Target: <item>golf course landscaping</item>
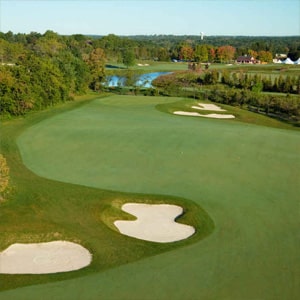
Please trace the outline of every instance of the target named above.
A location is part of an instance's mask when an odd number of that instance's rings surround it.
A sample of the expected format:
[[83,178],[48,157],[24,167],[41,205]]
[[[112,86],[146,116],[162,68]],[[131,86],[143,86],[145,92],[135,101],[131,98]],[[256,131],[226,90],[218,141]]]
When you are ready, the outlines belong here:
[[[110,95],[62,104],[44,111],[31,113],[24,117],[2,122],[0,152],[6,157],[10,172],[10,193],[0,203],[0,299],[138,299],[170,299],[275,300],[296,300],[300,292],[298,283],[300,266],[299,251],[300,139],[299,129],[270,118],[229,106],[182,98]],[[47,245],[71,245],[81,253],[87,258],[79,267],[51,272],[5,272],[2,264],[12,244]],[[51,265],[65,259],[56,256],[63,251],[59,248],[53,257],[48,253],[41,257],[40,253],[25,256],[35,263]],[[22,265],[22,254],[16,261]]]

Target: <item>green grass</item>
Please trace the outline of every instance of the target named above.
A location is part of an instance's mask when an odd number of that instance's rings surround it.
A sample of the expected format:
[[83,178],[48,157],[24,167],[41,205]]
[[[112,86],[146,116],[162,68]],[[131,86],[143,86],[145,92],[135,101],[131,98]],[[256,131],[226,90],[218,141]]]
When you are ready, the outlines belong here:
[[[184,63],[182,62],[178,63],[168,62],[162,62],[146,61],[142,61],[140,62],[136,62],[135,66],[129,67],[129,70],[139,70],[144,73],[149,71],[150,72],[157,72],[161,71],[161,72],[165,71],[169,72],[170,71],[177,71],[188,70],[188,63]],[[113,66],[116,68],[108,68],[108,70],[113,70],[111,71],[120,70],[125,70],[127,69],[125,65],[124,64],[112,63],[108,63],[107,65]],[[136,65],[139,63],[144,64],[149,64],[149,66],[140,66]]]
[[[179,197],[115,192],[49,180],[35,175],[22,164],[19,150],[15,142],[19,137],[44,123],[64,114],[70,112],[76,113],[82,109],[82,105],[91,105],[90,101],[96,98],[96,94],[80,97],[77,101],[60,105],[53,109],[37,113],[32,113],[26,117],[4,122],[1,126],[1,151],[7,159],[10,171],[12,191],[10,196],[5,202],[1,203],[0,250],[3,250],[13,243],[20,243],[43,242],[61,239],[80,243],[91,251],[93,255],[93,262],[88,268],[75,272],[47,275],[0,275],[0,290],[15,288],[21,286],[67,279],[98,272],[160,253],[198,241],[211,233],[214,227],[212,220],[200,206],[190,201]],[[125,237],[118,233],[113,224],[115,220],[129,218],[126,214],[121,211],[122,204],[129,202],[158,203],[172,203],[184,207],[185,214],[177,221],[190,224],[197,228],[197,234],[188,240],[176,243],[162,244],[151,243]],[[68,150],[59,146],[61,158],[67,160],[72,159]],[[86,121],[87,115],[83,115],[79,125]]]
[[300,68],[299,65],[293,65],[275,64],[271,63],[273,64],[265,64],[267,65],[261,64],[254,65],[242,64],[230,64],[232,65],[224,64],[213,64],[211,65],[220,68],[226,67],[226,68],[234,70],[244,70],[248,72],[254,71],[257,72],[273,73],[280,72],[287,72],[289,73],[300,72]]
[[[56,232],[69,239],[79,241],[95,254],[91,267],[69,274],[18,276],[0,276],[1,289],[10,287],[55,281],[51,283],[29,286],[0,293],[0,299],[152,299],[200,299],[251,300],[255,299],[274,300],[296,300],[300,292],[297,281],[300,264],[298,250],[299,208],[300,135],[298,131],[249,124],[234,120],[214,120],[171,115],[157,110],[157,106],[172,107],[182,99],[178,98],[113,96],[92,101],[75,109],[58,113],[43,113],[49,117],[42,121],[39,114],[4,124],[1,129],[3,133],[2,148],[8,157],[16,189],[13,199],[1,205],[1,231],[8,235],[26,238],[25,234],[33,235],[34,240],[45,240],[53,237]],[[121,236],[109,225],[119,213],[120,204],[129,200],[180,203],[186,208],[186,218],[181,221],[195,224],[199,230],[212,231],[210,215],[216,225],[213,233],[204,239],[198,236],[183,242],[167,245],[158,245]],[[21,153],[28,170],[21,163],[18,148]],[[1,246],[6,238],[1,237]]]
[[[216,103],[213,104],[217,105],[226,110],[227,111],[222,112],[202,111],[192,108],[192,106],[197,106],[199,103],[213,103],[212,102],[205,100],[200,100],[182,99],[176,101],[172,103],[158,104],[156,108],[161,111],[172,114],[176,111],[197,112],[203,114],[217,113],[220,114],[232,114],[236,117],[233,119],[227,120],[227,122],[239,122],[264,126],[276,128],[287,129],[300,131],[299,128],[287,123],[256,113],[237,107]],[[189,116],[185,116],[185,118],[192,118]],[[219,120],[219,122],[224,122],[224,120]],[[200,118],[198,117],[192,117],[195,118]]]

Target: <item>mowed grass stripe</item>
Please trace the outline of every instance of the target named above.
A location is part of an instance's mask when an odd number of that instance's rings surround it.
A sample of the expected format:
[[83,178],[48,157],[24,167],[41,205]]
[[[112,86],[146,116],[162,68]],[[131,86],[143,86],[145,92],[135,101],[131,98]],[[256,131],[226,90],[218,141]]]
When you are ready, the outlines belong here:
[[[237,122],[191,118],[169,115],[156,110],[155,105],[172,99],[116,96],[96,101],[77,110],[56,116],[34,126],[23,134],[18,140],[24,160],[30,168],[41,175],[64,181],[121,191],[171,195],[188,198],[204,207],[213,218],[216,228],[212,235],[198,243],[97,274],[58,283],[20,289],[2,295],[11,296],[21,293],[27,297],[35,297],[44,291],[49,299],[58,294],[68,299],[80,294],[89,299],[102,298],[107,299],[296,299],[299,292],[296,282],[299,265],[297,250],[297,234],[299,223],[299,152],[300,140],[298,132],[244,124]],[[57,143],[70,154],[70,162],[60,159],[56,148],[52,144],[57,135]],[[41,153],[40,145],[44,145],[51,149],[46,156]],[[59,171],[55,171],[61,164],[69,166]],[[58,138],[58,126],[65,129]],[[79,145],[75,152],[70,151],[74,145]],[[39,167],[43,162],[43,169]]]

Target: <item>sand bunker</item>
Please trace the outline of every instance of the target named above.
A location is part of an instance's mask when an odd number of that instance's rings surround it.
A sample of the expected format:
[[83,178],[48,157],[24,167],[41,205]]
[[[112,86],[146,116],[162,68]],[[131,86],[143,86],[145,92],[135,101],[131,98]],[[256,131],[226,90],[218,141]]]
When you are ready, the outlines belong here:
[[226,119],[231,119],[236,117],[234,115],[224,114],[200,114],[196,112],[188,112],[180,111],[176,111],[172,114],[180,115],[191,116],[204,117],[209,118]]
[[54,242],[29,244],[14,244],[8,247],[7,249],[0,253],[0,273],[5,274],[43,274],[63,272],[71,271],[80,269],[90,264],[92,257],[89,251],[80,245],[71,242],[63,241],[52,241]]
[[[201,114],[197,112],[190,112],[180,111],[176,111],[172,114],[180,115],[191,116],[203,117],[208,118],[227,119],[231,119],[235,118],[235,116],[230,114]],[[208,104],[198,103],[199,106],[192,106],[193,109],[203,110],[210,111],[227,111],[214,104]]]
[[173,242],[185,239],[196,233],[194,227],[188,225],[176,223],[175,218],[183,213],[182,207],[174,205],[160,204],[153,205],[151,204],[127,203],[122,206],[122,210],[137,217],[137,220],[131,221],[115,221],[114,223],[121,233],[128,236],[148,241],[163,243]]
[[192,106],[192,108],[203,110],[216,111],[227,111],[214,104],[208,104],[198,103],[199,106]]
[[178,115],[193,116],[200,116],[202,115],[196,112],[190,112],[180,111],[176,111],[172,113]]

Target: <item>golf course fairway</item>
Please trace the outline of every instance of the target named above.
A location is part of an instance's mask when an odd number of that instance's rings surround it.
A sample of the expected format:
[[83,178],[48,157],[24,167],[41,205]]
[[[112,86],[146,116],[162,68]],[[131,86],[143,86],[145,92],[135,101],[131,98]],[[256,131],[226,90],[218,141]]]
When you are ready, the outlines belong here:
[[[122,300],[145,299],[158,300],[171,299],[198,300],[296,300],[300,293],[299,286],[300,261],[299,256],[300,135],[298,131],[279,129],[242,123],[237,120],[220,120],[179,116],[156,110],[156,104],[176,102],[183,99],[175,98],[132,96],[112,96],[92,101],[76,109],[60,113],[35,124],[18,136],[17,143],[23,162],[29,170],[41,177],[56,181],[101,189],[130,193],[181,197],[197,204],[205,210],[215,223],[215,229],[210,235],[203,239],[172,250],[93,273],[71,279],[23,287],[1,292],[0,299],[86,299]],[[130,242],[132,238],[122,237]]]

